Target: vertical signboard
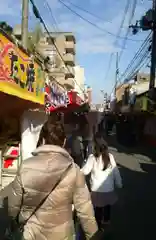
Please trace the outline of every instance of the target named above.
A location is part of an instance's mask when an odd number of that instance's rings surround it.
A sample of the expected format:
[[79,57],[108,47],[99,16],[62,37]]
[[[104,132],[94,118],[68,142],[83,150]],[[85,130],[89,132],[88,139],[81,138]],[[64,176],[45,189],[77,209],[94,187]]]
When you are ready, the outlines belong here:
[[44,104],[44,99],[45,95],[44,90],[45,80],[44,73],[41,68],[41,67],[33,58],[29,56],[11,41],[4,33],[0,32],[0,91],[8,94],[13,95],[26,100],[41,104]]

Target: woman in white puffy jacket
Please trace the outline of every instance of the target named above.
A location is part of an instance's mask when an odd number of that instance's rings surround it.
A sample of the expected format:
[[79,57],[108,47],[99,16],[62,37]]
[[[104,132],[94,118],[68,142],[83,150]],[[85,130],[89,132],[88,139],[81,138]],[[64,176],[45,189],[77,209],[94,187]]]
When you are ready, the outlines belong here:
[[115,187],[122,188],[122,180],[117,166],[114,158],[112,154],[108,152],[108,148],[107,144],[102,137],[98,139],[96,139],[95,146],[95,150],[94,154],[90,155],[82,169],[81,169],[85,175],[91,174],[90,182],[92,201],[95,208],[95,215],[99,228],[101,229],[104,223],[108,224],[110,221],[111,205],[113,205],[117,200],[117,196],[115,192]]

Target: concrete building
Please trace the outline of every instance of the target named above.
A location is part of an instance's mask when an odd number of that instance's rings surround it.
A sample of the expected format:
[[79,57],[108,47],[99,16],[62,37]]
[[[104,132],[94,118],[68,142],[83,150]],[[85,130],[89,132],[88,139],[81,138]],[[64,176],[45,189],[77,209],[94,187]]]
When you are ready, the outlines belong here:
[[[149,85],[150,75],[145,73],[138,73],[136,76],[135,81],[132,82],[132,81],[119,85],[116,89],[116,95],[117,101],[121,101],[122,99],[122,95],[123,97],[126,88],[134,88],[136,92],[137,96],[138,95],[142,94],[148,91],[149,87]],[[155,87],[156,85],[156,79],[155,81]]]
[[[75,85],[75,80],[74,82],[75,74],[74,70],[75,62],[75,55],[76,51],[75,50],[76,40],[74,34],[70,32],[50,32],[51,38],[48,33],[40,34],[42,35],[39,42],[38,42],[36,46],[36,50],[39,54],[45,58],[49,57],[48,58],[47,67],[49,74],[52,80],[55,80],[66,87],[69,90],[74,89]],[[21,40],[21,25],[16,25],[13,30],[13,32],[16,37],[20,42]],[[29,34],[29,41],[33,43],[33,38],[30,32]],[[61,57],[60,56],[59,57],[58,50],[61,56]],[[62,57],[64,61],[62,61],[61,58]],[[56,47],[54,45],[55,43]]]
[[84,68],[83,68],[79,66],[75,66],[74,68],[75,74],[75,88],[74,88],[77,93],[78,91],[78,93],[82,100],[84,100],[84,95],[85,87],[84,82],[85,84],[85,79]]
[[149,82],[150,78],[150,74],[146,73],[138,73],[136,77],[137,84],[138,83]]
[[[75,85],[75,80],[74,82],[75,74],[74,70],[75,64],[75,47],[76,41],[74,36],[73,33],[69,32],[63,32],[53,33],[54,32],[50,33],[51,37],[46,33],[45,33],[43,39],[42,37],[39,43],[38,50],[40,54],[44,55],[44,57],[49,57],[48,70],[52,78],[54,79],[62,85],[64,85],[68,90],[73,89],[74,89]],[[59,56],[58,52],[58,50],[61,56],[62,57]],[[57,49],[55,48],[54,44],[56,45]],[[60,59],[63,58],[64,62]]]
[[90,105],[92,102],[92,88],[88,86],[86,90],[86,94],[87,98],[86,100]]

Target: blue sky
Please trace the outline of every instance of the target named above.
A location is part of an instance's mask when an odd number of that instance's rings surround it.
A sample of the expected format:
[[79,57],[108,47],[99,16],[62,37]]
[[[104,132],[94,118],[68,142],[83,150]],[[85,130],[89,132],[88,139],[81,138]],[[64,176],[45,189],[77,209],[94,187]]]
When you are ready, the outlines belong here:
[[[123,43],[123,39],[120,39],[115,43],[116,38],[104,31],[98,29],[84,21],[72,13],[56,0],[47,0],[52,9],[53,14],[55,17],[59,30],[64,31],[71,31],[75,33],[77,41],[77,55],[76,60],[78,64],[85,68],[85,73],[86,83],[93,88],[93,101],[96,102],[102,101],[102,96],[100,90],[102,89],[110,94],[114,84],[115,74],[115,53],[121,51]],[[69,4],[68,0],[61,0],[82,16],[105,30],[110,32],[116,35],[118,31],[124,12],[124,10],[127,0],[69,0],[73,3],[99,16],[102,19],[98,19],[75,8]],[[1,21],[6,21],[11,25],[19,24],[21,20],[21,0],[6,0],[1,2],[0,15]],[[123,72],[142,42],[139,40],[144,40],[148,33],[140,32],[134,37],[130,31],[128,38],[135,40],[133,41],[127,41],[119,65],[119,71],[121,75]],[[40,11],[43,18],[49,27],[49,30],[53,30],[53,20],[49,11],[48,10],[46,5],[43,0],[34,0]],[[131,22],[134,24],[136,19],[138,20],[143,13],[151,7],[153,1],[142,0],[138,0],[133,21]],[[131,6],[128,13],[120,35],[124,37],[127,30]],[[37,21],[30,10],[29,28],[33,28],[37,22]],[[105,78],[111,53],[114,53],[111,67],[107,78]],[[129,1],[132,5],[133,1]]]

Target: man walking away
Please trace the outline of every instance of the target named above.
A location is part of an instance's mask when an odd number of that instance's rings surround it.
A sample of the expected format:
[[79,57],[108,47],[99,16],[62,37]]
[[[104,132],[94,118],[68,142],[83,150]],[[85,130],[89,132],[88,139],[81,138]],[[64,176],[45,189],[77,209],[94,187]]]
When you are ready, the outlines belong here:
[[79,133],[79,130],[75,127],[72,132],[70,137],[67,140],[66,144],[66,148],[70,153],[72,157],[73,158],[75,163],[81,168],[83,164],[84,160],[83,151],[83,147],[82,138]]
[[84,159],[87,159],[90,154],[92,154],[92,150],[93,138],[93,130],[86,118],[84,116],[84,120],[85,121],[81,120],[80,125],[80,130],[82,133],[83,144],[84,152]]

